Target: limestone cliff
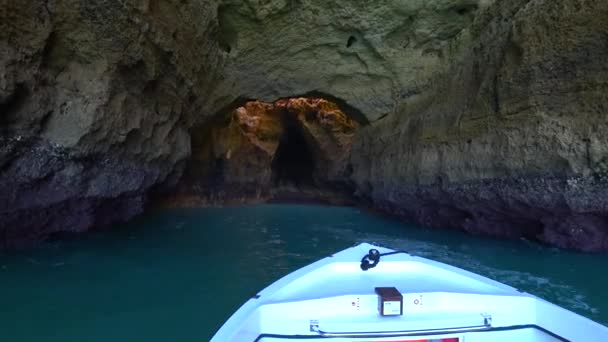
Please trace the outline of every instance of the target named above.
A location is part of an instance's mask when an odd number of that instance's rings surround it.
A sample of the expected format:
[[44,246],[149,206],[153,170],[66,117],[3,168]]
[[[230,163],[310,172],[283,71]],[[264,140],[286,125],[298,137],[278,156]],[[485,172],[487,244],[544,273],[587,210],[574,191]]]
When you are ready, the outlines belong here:
[[56,231],[80,231],[127,219],[142,212],[146,194],[156,184],[176,182],[181,166],[190,154],[189,126],[204,106],[205,95],[218,77],[223,58],[215,38],[215,8],[206,2],[160,1],[144,1],[8,0],[1,3],[0,56],[0,190],[0,241],[13,245],[47,236]]
[[589,250],[608,250],[608,184],[605,177],[605,162],[608,155],[607,117],[608,91],[608,64],[605,57],[608,52],[608,2],[567,0],[555,1],[499,1],[478,17],[467,35],[457,40],[469,46],[451,59],[449,68],[435,79],[432,88],[418,96],[413,96],[402,102],[395,114],[373,125],[357,139],[353,154],[357,182],[365,195],[370,196],[376,205],[427,225],[458,227],[470,232],[517,238],[522,237],[562,247]]
[[219,8],[220,37],[222,45],[228,56],[225,73],[226,81],[218,92],[271,101],[284,97],[311,94],[316,95],[323,94],[340,100],[348,105],[345,109],[353,116],[361,115],[372,121],[393,111],[404,98],[422,92],[430,86],[430,82],[445,65],[445,52],[456,48],[450,42],[471,25],[477,12],[489,4],[489,0],[378,0],[374,1],[304,0],[297,1],[283,0],[262,1],[258,0],[225,0]]
[[[274,161],[286,126],[270,119],[283,116],[265,110],[263,130],[243,131],[248,115],[231,123],[217,120],[252,98],[270,103],[286,97],[321,97],[339,104],[341,110],[362,125],[347,145],[323,143],[328,148],[310,171],[311,177],[356,186],[357,194],[379,208],[428,225],[460,228],[471,232],[532,239],[573,249],[608,250],[608,174],[607,107],[608,2],[584,0],[391,0],[362,1],[322,0],[171,0],[27,1],[7,0],[0,5],[0,219],[0,240],[11,243],[45,237],[55,231],[80,231],[126,219],[142,212],[147,194],[174,186],[188,163],[186,177],[204,190],[227,182],[212,182],[213,176],[251,185],[272,182]],[[313,135],[322,125],[305,126],[300,119],[296,126],[309,132],[306,144],[310,147],[334,135]],[[258,157],[250,172],[242,172],[253,155]]]

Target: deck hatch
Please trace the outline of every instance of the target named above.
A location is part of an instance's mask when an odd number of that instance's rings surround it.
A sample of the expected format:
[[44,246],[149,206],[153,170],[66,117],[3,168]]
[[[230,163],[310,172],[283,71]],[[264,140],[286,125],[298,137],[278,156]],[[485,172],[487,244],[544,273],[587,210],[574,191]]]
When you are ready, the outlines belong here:
[[385,316],[399,316],[403,314],[403,297],[401,293],[394,287],[376,287],[375,291],[378,295],[378,307],[380,315]]

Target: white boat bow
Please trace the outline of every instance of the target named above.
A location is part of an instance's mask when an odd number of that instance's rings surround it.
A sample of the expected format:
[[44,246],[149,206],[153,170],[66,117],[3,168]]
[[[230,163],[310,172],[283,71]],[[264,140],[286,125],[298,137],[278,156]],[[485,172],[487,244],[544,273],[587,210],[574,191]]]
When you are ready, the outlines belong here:
[[[581,316],[532,295],[476,274],[445,264],[370,244],[360,244],[304,267],[276,281],[247,302],[229,318],[212,339],[212,342],[237,341],[278,341],[335,339],[341,341],[426,341],[430,342],[527,341],[608,341],[608,328]],[[371,254],[370,250],[379,251],[381,257]]]

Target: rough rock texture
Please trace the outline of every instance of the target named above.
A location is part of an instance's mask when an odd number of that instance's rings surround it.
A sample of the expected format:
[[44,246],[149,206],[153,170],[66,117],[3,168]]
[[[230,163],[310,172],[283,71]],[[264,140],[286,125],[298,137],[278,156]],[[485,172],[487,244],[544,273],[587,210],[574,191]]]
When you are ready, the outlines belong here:
[[355,178],[363,195],[371,197],[376,206],[428,225],[458,227],[471,232],[505,237],[524,237],[563,247],[587,250],[608,250],[608,184],[605,177],[608,152],[608,64],[605,57],[608,53],[608,3],[600,1],[568,0],[554,1],[530,0],[498,1],[477,18],[467,37],[470,46],[453,58],[449,69],[435,79],[433,88],[418,96],[413,96],[402,103],[396,114],[374,124],[356,140],[353,155]]
[[422,92],[429,87],[431,78],[444,66],[444,54],[452,39],[460,34],[463,29],[471,25],[476,12],[489,4],[489,0],[387,0],[365,1],[321,0],[225,0],[218,10],[221,43],[228,56],[225,75],[226,81],[218,92],[269,101],[284,97],[307,94],[325,94],[343,101],[350,115],[364,116],[372,121],[394,110],[401,100],[409,95]]
[[322,197],[316,199],[330,201],[341,196],[335,191],[352,191],[352,184],[349,180],[352,169],[349,158],[353,140],[358,124],[349,118],[334,104],[323,99],[307,98],[292,98],[270,103],[251,101],[225,115],[221,114],[212,120],[192,129],[192,157],[176,194],[166,202],[181,204],[185,202],[212,204],[230,202],[249,202],[288,197],[292,199]]
[[216,80],[223,58],[214,37],[215,9],[204,2],[164,1],[78,1],[8,0],[1,3],[0,56],[0,196],[0,242],[12,245],[41,238],[57,231],[80,231],[130,218],[142,211],[147,191],[157,184],[174,182],[190,152],[188,129],[194,116],[203,106],[204,95]]
[[[294,172],[275,166],[288,164],[291,153],[281,153],[281,140],[266,140],[258,134],[283,137],[281,130],[298,129],[311,152],[312,180],[356,185],[358,194],[378,207],[431,226],[446,226],[503,237],[524,237],[563,247],[587,250],[608,250],[608,173],[607,108],[608,2],[596,0],[398,0],[354,1],[330,0],[28,0],[7,0],[0,3],[0,239],[5,244],[41,238],[55,231],[80,231],[130,218],[143,210],[149,192],[174,185],[194,148],[193,167],[211,178],[218,162],[224,165],[215,177],[241,184],[264,183]],[[300,119],[242,132],[236,123],[218,126],[227,136],[213,132],[214,119],[252,98],[269,102],[303,95],[320,97],[336,102],[345,113],[364,126],[355,135],[349,164],[347,150],[329,148],[321,125]],[[225,154],[230,151],[260,158],[249,166]],[[218,185],[209,181],[197,184],[206,191]],[[236,143],[244,150],[225,148]],[[203,153],[199,146],[215,146]]]

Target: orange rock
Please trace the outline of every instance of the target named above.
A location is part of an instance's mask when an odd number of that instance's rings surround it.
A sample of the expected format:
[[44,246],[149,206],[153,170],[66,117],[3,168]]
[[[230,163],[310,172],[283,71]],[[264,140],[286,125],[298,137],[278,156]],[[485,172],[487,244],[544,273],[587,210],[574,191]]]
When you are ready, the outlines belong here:
[[[209,189],[226,193],[235,188],[233,196],[242,196],[243,188],[255,194],[268,193],[278,185],[277,174],[284,178],[286,171],[276,171],[282,167],[292,170],[312,173],[304,178],[311,182],[308,186],[321,187],[350,183],[350,155],[354,133],[358,127],[357,123],[349,118],[336,104],[321,98],[289,98],[270,103],[258,101],[249,101],[229,114],[225,120],[217,120],[202,127],[198,134],[193,131],[193,158],[187,174],[188,183],[198,184],[197,188],[203,193]],[[295,144],[307,145],[293,151],[283,146],[283,153],[293,153],[285,159],[277,158],[277,152],[281,144]],[[306,151],[300,160],[292,154],[302,153]],[[309,163],[300,168],[299,162]],[[281,186],[290,185],[285,183],[281,180]],[[293,180],[297,186],[299,180]]]

